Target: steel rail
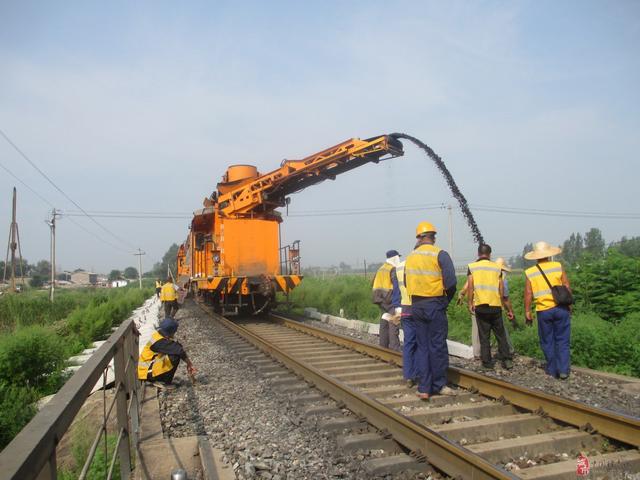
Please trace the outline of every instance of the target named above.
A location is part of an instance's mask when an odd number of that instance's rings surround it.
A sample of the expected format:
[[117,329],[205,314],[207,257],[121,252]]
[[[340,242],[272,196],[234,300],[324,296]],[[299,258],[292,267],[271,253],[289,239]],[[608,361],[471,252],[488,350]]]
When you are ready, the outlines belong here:
[[484,479],[518,479],[514,475],[500,468],[467,449],[452,442],[436,432],[399,413],[391,408],[331,377],[310,365],[297,359],[286,352],[243,326],[230,321],[220,315],[208,312],[216,319],[232,331],[244,338],[269,355],[285,364],[289,368],[311,382],[334,399],[343,402],[349,410],[365,418],[367,422],[382,430],[386,429],[399,443],[414,451],[427,453],[429,463],[450,475],[477,480]]
[[[542,411],[552,418],[577,427],[593,429],[605,436],[640,448],[640,418],[626,415],[605,409],[593,407],[586,404],[514,384],[458,367],[449,367],[448,379],[452,383],[468,389],[475,389],[481,394],[497,399],[502,398],[514,405],[532,411]],[[402,366],[402,353],[371,344],[346,336],[313,327],[279,314],[272,313],[271,317],[288,327],[331,342],[397,365]]]

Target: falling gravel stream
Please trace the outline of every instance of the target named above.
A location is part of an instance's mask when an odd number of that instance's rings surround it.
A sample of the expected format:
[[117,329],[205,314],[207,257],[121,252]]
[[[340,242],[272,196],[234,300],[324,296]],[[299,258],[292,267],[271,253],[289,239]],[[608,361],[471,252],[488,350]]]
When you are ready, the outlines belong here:
[[480,245],[485,242],[473,215],[469,208],[468,203],[455,181],[442,158],[435,153],[430,147],[415,137],[402,133],[393,133],[388,136],[398,139],[405,139],[410,141],[426,152],[428,156],[434,163],[444,177],[451,192],[458,202],[462,212],[472,232],[475,241]]

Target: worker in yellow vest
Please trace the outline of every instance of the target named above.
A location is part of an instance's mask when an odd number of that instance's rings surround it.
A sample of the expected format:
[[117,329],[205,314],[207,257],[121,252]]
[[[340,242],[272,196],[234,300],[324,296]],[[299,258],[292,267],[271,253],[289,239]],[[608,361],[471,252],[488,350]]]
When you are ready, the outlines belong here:
[[178,302],[177,291],[176,287],[170,277],[168,277],[165,282],[165,283],[161,288],[160,299],[163,304],[165,312],[165,317],[173,319],[179,308]]
[[379,344],[383,347],[398,351],[400,350],[399,333],[400,317],[401,313],[400,294],[396,272],[396,268],[400,261],[400,254],[395,250],[390,250],[386,252],[386,261],[378,270],[374,278],[372,290],[372,299],[373,303],[378,305],[382,313],[379,328]]
[[[504,287],[502,279],[502,268],[490,260],[492,249],[488,244],[481,244],[478,248],[478,260],[468,265],[468,289],[467,294],[469,311],[475,315],[477,325],[480,347],[480,355],[483,368],[488,369],[493,369],[491,354],[490,335],[492,330],[496,338],[498,346],[498,357],[502,362],[502,366],[506,369],[513,369],[512,357],[502,315],[502,308],[504,296]],[[509,319],[513,318],[512,310],[508,309]]]
[[447,371],[449,363],[447,340],[448,331],[447,306],[455,295],[457,281],[453,263],[448,253],[435,245],[436,229],[430,222],[421,222],[416,229],[417,244],[413,252],[407,256],[405,264],[405,273],[407,292],[411,299],[412,314],[416,328],[417,347],[418,397],[427,401],[433,394],[454,395],[455,391],[447,386]]
[[553,294],[552,287],[564,286],[571,294],[571,289],[566,273],[559,262],[551,261],[552,257],[562,252],[561,248],[552,246],[542,241],[536,243],[532,251],[525,254],[525,259],[538,261],[536,265],[525,270],[526,277],[524,298],[526,322],[530,326],[533,321],[531,310],[532,302],[535,302],[536,315],[538,323],[538,332],[540,344],[546,360],[546,373],[554,377],[564,380],[569,377],[570,369],[570,334],[571,314],[569,305],[558,305]]
[[162,286],[162,281],[161,283],[160,279],[156,279],[155,284],[155,290],[157,298],[159,299]]
[[190,360],[181,344],[173,339],[178,327],[178,323],[174,320],[170,318],[165,318],[143,348],[138,361],[138,378],[144,381],[148,381],[159,388],[170,389],[173,387],[172,382],[180,361],[185,360],[188,372],[191,377],[195,376],[196,370]]
[[403,376],[406,381],[409,388],[413,387],[418,381],[418,375],[416,366],[417,344],[415,324],[412,316],[411,307],[411,299],[407,291],[405,281],[405,262],[400,262],[396,269],[397,278],[401,299],[401,325],[403,333],[402,361],[403,363]]

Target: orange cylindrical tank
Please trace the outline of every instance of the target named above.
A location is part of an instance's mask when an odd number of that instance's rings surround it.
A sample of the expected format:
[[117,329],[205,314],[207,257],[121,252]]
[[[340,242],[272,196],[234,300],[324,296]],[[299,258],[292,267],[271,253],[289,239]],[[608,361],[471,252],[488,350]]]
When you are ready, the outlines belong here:
[[228,167],[225,178],[225,182],[234,182],[251,178],[257,178],[258,174],[257,167],[252,165],[233,165]]

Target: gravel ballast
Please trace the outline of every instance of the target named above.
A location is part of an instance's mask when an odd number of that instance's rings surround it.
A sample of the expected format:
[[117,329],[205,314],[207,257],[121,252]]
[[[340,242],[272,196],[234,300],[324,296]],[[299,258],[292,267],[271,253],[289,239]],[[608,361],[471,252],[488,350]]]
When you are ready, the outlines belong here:
[[[451,356],[450,364],[491,376],[519,385],[553,394],[595,407],[608,409],[620,413],[636,417],[640,415],[640,389],[633,391],[628,391],[624,388],[625,382],[612,378],[605,378],[601,376],[573,370],[568,380],[559,380],[551,377],[544,372],[544,362],[526,357],[515,356],[514,361],[514,368],[510,370],[502,369],[498,362],[494,370],[489,372],[482,370],[479,360],[467,360]],[[295,319],[326,330],[359,339],[372,344],[378,344],[378,337],[373,335],[295,315]]]
[[346,452],[338,446],[335,435],[318,427],[319,418],[303,414],[304,406],[295,403],[292,396],[278,390],[263,376],[255,365],[238,354],[223,339],[224,328],[212,320],[195,304],[187,302],[177,315],[180,324],[176,337],[184,346],[198,371],[196,386],[191,385],[181,364],[175,379],[181,385],[173,391],[163,390],[160,395],[161,416],[165,436],[174,437],[197,435],[208,435],[213,446],[224,451],[228,463],[232,465],[238,479],[263,478],[274,480],[297,479],[380,478],[421,479],[432,478],[428,474],[408,472],[391,476],[375,477],[365,471],[364,460],[377,456],[375,452]]

